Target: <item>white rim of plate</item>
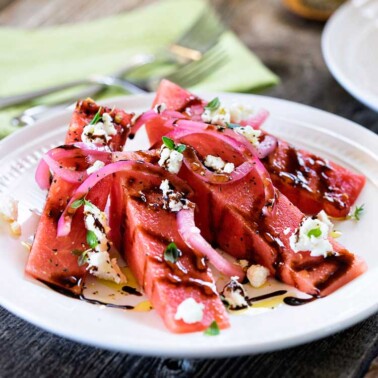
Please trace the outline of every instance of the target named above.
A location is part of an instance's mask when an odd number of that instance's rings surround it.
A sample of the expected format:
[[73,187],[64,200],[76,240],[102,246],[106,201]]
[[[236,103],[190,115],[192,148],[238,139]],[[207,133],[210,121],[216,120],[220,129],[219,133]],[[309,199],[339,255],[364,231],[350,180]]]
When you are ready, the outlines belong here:
[[341,6],[331,17],[326,24],[322,34],[321,43],[322,51],[325,62],[331,73],[341,86],[353,96],[362,103],[378,113],[378,96],[370,91],[361,89],[359,85],[357,84],[345,74],[344,70],[339,67],[338,60],[334,55],[333,42],[333,36],[339,32],[339,24],[344,22],[344,18],[350,18],[350,12],[357,11],[355,4],[363,5],[369,2],[369,0],[355,1],[351,0]]

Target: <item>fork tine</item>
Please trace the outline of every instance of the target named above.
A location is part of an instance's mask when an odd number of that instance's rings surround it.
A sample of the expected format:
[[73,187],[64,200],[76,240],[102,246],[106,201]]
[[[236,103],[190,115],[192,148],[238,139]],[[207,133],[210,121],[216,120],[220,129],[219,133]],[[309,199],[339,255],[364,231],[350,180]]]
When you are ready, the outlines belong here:
[[209,12],[202,14],[192,26],[182,37],[170,46],[169,49],[172,53],[187,59],[197,60],[200,59],[202,54],[203,54],[211,48],[217,43],[225,28],[216,13],[211,8]]
[[215,49],[214,51],[210,51],[199,61],[191,63],[183,68],[166,77],[167,79],[172,81],[181,86],[185,87],[189,87],[194,85],[201,81],[212,72],[216,70],[226,63],[228,59],[226,54],[223,50],[219,49]]

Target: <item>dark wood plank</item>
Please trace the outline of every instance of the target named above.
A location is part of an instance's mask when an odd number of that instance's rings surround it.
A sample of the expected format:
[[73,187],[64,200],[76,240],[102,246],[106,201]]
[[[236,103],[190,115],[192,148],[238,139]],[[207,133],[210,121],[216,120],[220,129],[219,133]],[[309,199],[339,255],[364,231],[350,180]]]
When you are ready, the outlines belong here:
[[[350,377],[361,377],[368,369],[370,363],[378,353],[378,315],[373,316],[348,330],[319,341],[286,350],[252,356],[214,360],[165,359],[135,356],[103,350],[69,341],[41,330],[12,315],[4,309],[0,309],[0,377],[109,377],[237,377]],[[323,61],[320,48],[320,38],[323,25],[303,20],[292,15],[283,8],[279,0],[259,1],[233,0],[239,5],[230,24],[244,42],[274,71],[282,78],[282,84],[263,93],[307,104],[332,112],[353,120],[378,133],[378,115],[358,102],[340,87],[330,74]],[[89,20],[129,10],[153,1],[151,0],[77,0],[69,2],[62,0],[15,0],[0,12],[0,25],[31,27]],[[373,364],[369,378],[377,376]]]

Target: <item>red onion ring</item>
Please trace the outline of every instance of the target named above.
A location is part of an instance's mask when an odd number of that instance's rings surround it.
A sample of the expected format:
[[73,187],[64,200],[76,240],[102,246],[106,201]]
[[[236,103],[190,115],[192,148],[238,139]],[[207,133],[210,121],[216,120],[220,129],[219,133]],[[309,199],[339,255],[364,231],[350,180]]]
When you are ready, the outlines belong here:
[[206,256],[213,266],[221,273],[227,276],[237,276],[241,282],[245,278],[245,273],[241,267],[230,262],[222,256],[201,236],[200,231],[196,226],[194,220],[194,212],[191,208],[190,210],[182,210],[177,213],[178,230],[182,238],[187,245],[190,248],[204,256]]
[[50,170],[59,177],[68,182],[75,183],[80,182],[88,176],[86,170],[82,171],[75,171],[63,166],[58,162],[65,159],[77,157],[78,152],[85,158],[89,164],[93,164],[97,159],[105,163],[109,162],[111,157],[110,152],[105,149],[87,145],[84,143],[78,143],[72,145],[60,146],[49,151],[43,156],[37,168],[35,176],[37,183],[41,189],[48,189],[50,186]]
[[[71,206],[74,201],[84,198],[93,187],[104,178],[115,173],[122,172],[126,173],[137,172],[140,174],[145,175],[147,178],[151,176],[151,173],[156,173],[160,181],[166,178],[175,186],[175,183],[182,182],[177,176],[168,172],[162,168],[146,162],[129,160],[127,161],[120,161],[109,164],[88,176],[88,178],[78,187],[62,214],[58,222],[58,229],[57,236],[64,236],[68,235],[71,229],[71,224],[72,218],[76,211]],[[140,169],[143,167],[144,171]]]
[[177,119],[183,119],[187,118],[181,113],[173,110],[166,110],[160,113],[157,113],[157,112],[153,110],[149,110],[149,111],[143,113],[137,118],[135,122],[132,126],[131,128],[131,132],[132,134],[136,134],[139,129],[145,124],[149,121],[155,118],[159,117],[163,117],[168,122],[172,122],[172,123]]

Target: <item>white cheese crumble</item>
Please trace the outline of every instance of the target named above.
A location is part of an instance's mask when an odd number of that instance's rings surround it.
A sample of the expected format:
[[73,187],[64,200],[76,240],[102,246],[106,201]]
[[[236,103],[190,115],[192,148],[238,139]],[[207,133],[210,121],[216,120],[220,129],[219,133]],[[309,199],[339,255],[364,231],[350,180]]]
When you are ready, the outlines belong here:
[[175,316],[174,315],[175,320],[181,320],[188,324],[193,324],[202,321],[203,317],[204,308],[205,308],[204,304],[197,302],[192,298],[188,298],[181,302],[177,308]]
[[260,265],[256,264],[257,265],[252,265],[248,268],[247,273],[247,277],[252,287],[257,288],[258,288],[265,284],[268,276],[269,276],[269,270],[266,268]]
[[159,166],[164,167],[171,173],[177,174],[180,170],[182,165],[183,158],[183,154],[175,150],[172,150],[165,146],[162,146],[160,153]]
[[230,174],[234,171],[235,167],[233,163],[226,163],[221,157],[217,157],[212,155],[207,155],[204,161],[204,165],[209,168],[213,169],[215,172],[220,173],[226,173]]
[[93,164],[92,166],[91,166],[86,170],[88,175],[89,175],[97,171],[105,166],[105,163],[99,160],[96,160]]
[[245,121],[255,113],[252,107],[244,104],[233,103],[232,105],[228,107],[221,104],[217,109],[205,109],[201,117],[204,122],[225,127],[227,123],[239,123]]
[[238,277],[231,277],[230,281],[224,288],[222,292],[223,297],[225,302],[229,305],[230,310],[236,310],[243,309],[248,307],[248,303],[246,299],[246,293],[244,289],[243,285],[238,282]]
[[204,122],[222,126],[226,128],[226,124],[231,122],[231,116],[230,109],[222,105],[221,104],[218,108],[213,110],[209,109],[205,109],[201,117]]
[[10,229],[13,235],[17,236],[21,235],[21,227],[18,221],[18,201],[12,197],[4,194],[0,194],[0,215],[8,224],[9,222]]
[[324,211],[321,211],[316,218],[310,217],[306,217],[299,228],[295,230],[293,234],[290,237],[290,245],[293,251],[296,252],[310,251],[310,256],[321,256],[326,257],[330,254],[334,254],[332,246],[328,239],[333,230],[333,225]]
[[239,123],[244,120],[246,120],[255,113],[255,112],[252,107],[251,107],[247,105],[243,104],[233,103],[230,108],[231,120],[232,123]]
[[233,131],[245,137],[250,143],[256,147],[259,145],[259,139],[258,139],[261,135],[261,130],[256,130],[251,127],[251,126],[248,125],[244,127],[234,127]]
[[161,114],[163,112],[167,109],[167,107],[165,103],[160,103],[162,104],[157,104],[153,109],[157,114]]
[[87,259],[88,265],[87,270],[93,275],[99,278],[113,281],[117,283],[126,283],[126,278],[118,266],[116,259],[110,259],[109,252],[111,244],[107,237],[107,233],[111,230],[109,229],[107,215],[94,205],[85,203],[84,208],[84,216],[85,226],[88,231],[92,231],[96,236],[98,243],[94,248],[87,253]]
[[83,132],[81,136],[83,142],[89,144],[93,143],[98,144],[105,145],[111,140],[112,136],[118,134],[114,126],[112,117],[107,113],[103,113],[102,117],[102,121],[100,121],[95,124],[89,124],[84,127]]
[[166,179],[162,181],[162,182],[159,188],[163,193],[163,197],[164,203],[163,208],[168,209],[172,212],[177,212],[183,209],[189,209],[189,207],[193,207],[193,203],[188,200],[184,198],[182,193],[176,192],[170,188],[169,181]]

